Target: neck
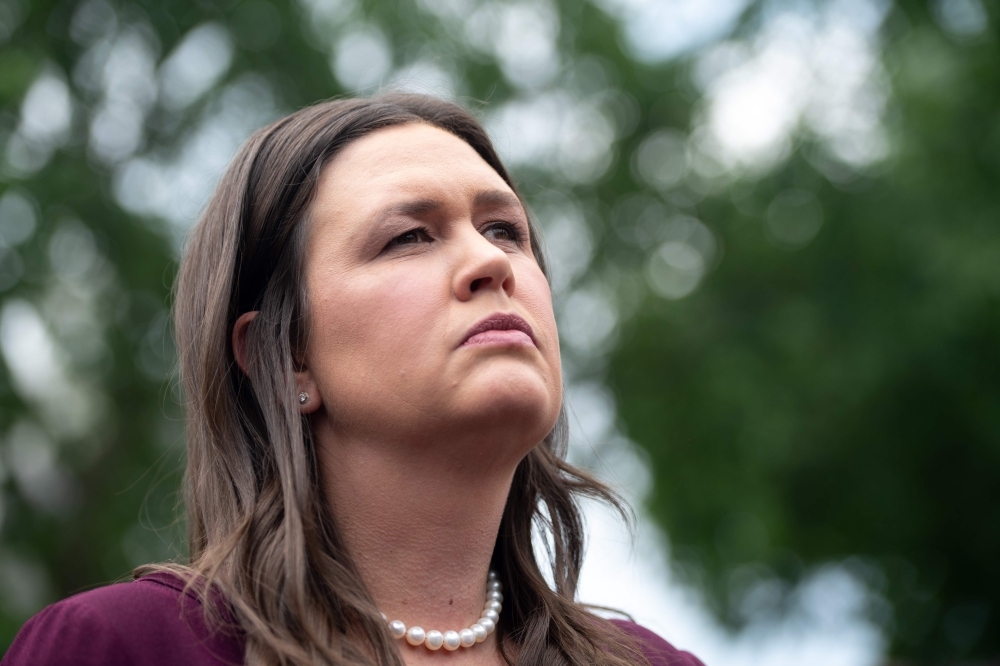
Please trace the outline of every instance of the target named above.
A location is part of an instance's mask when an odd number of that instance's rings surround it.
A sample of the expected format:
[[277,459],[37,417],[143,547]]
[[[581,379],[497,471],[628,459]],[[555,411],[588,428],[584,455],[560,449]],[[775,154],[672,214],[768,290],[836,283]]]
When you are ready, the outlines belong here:
[[[339,531],[356,566],[381,612],[389,618],[428,630],[457,630],[470,626],[482,613],[488,569],[517,460],[468,460],[463,464],[448,464],[456,455],[435,455],[423,447],[419,452],[402,442],[374,442],[341,435],[325,436],[321,428],[317,434],[326,494]],[[476,648],[487,648],[496,635],[491,634],[487,642]],[[465,447],[446,447],[452,450],[476,451]]]

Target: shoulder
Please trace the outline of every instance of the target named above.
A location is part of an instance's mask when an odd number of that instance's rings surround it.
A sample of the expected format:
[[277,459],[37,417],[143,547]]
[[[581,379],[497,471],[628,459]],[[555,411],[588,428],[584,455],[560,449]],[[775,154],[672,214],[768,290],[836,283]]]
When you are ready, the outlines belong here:
[[651,666],[704,666],[703,662],[689,652],[679,650],[655,633],[644,627],[630,621],[614,619],[610,621],[615,625],[637,640],[640,648],[648,660]]
[[48,607],[29,620],[21,630],[2,661],[2,666],[69,664],[84,666],[103,664],[118,666],[154,666],[182,663],[192,666],[217,666],[243,663],[243,638],[229,626],[209,627],[196,595],[183,592],[184,584],[180,577],[167,573],[156,573],[131,582],[115,584],[78,594]]

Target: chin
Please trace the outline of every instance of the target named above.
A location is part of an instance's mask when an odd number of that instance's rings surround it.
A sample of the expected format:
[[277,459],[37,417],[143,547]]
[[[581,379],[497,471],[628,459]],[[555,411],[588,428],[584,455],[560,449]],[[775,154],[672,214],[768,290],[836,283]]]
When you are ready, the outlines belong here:
[[513,438],[523,441],[529,448],[540,442],[551,430],[557,419],[562,397],[561,383],[557,380],[548,379],[531,369],[521,367],[500,369],[469,378],[469,384],[464,388],[463,411],[475,424],[475,428],[481,432],[494,432],[507,441]]

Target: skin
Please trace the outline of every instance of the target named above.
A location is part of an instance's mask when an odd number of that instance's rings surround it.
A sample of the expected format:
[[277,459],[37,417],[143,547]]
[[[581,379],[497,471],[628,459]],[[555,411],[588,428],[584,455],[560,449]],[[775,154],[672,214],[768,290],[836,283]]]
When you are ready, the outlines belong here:
[[[526,212],[508,185],[467,143],[445,131],[420,123],[381,129],[348,145],[325,167],[311,208],[304,270],[310,310],[309,339],[297,387],[311,396],[301,410],[310,415],[319,453],[325,493],[342,536],[378,607],[390,618],[431,630],[462,629],[476,620],[482,610],[487,570],[516,464],[553,428],[563,398],[558,340],[549,287],[530,249]],[[406,664],[501,664],[494,633],[482,644],[452,652],[400,645]],[[509,334],[478,345],[462,345],[473,325],[496,313],[518,313],[531,327],[534,340]],[[240,318],[234,330],[234,347],[240,351],[251,312]]]

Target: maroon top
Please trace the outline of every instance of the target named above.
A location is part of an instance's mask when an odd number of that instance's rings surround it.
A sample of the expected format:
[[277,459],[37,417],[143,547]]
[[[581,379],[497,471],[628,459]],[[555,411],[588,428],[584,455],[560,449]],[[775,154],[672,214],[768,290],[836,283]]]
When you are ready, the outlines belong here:
[[[177,577],[168,573],[156,573],[132,582],[112,585],[79,594],[47,607],[26,623],[3,659],[0,666],[50,666],[61,665],[84,666],[218,666],[243,664],[244,642],[240,632],[223,628],[212,630],[205,623],[197,596],[191,592],[182,597],[184,583]],[[631,622],[615,620],[615,624],[637,639],[652,666],[705,666],[688,652],[679,651],[654,633]]]

